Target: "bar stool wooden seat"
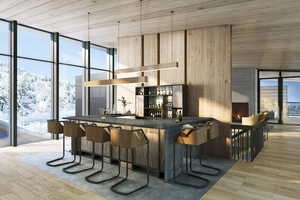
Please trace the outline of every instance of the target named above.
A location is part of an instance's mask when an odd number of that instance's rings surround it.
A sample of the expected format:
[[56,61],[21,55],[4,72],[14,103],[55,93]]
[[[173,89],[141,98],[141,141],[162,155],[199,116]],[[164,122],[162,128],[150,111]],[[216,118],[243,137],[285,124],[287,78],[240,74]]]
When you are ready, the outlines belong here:
[[[175,183],[187,186],[198,188],[203,188],[208,186],[209,182],[209,180],[207,179],[194,174],[191,167],[192,165],[192,155],[191,147],[194,146],[199,146],[207,142],[207,132],[209,128],[207,125],[201,126],[203,125],[198,125],[196,126],[192,126],[183,128],[181,132],[175,137],[173,156],[173,173],[174,181]],[[200,184],[193,184],[184,182],[177,179],[176,166],[176,143],[179,144],[185,145],[185,155],[186,159],[185,166],[186,170],[184,174],[184,175],[200,180]]]
[[[48,120],[47,123],[48,128],[48,132],[54,135],[59,135],[64,133],[63,128],[63,121],[53,120]],[[51,167],[56,167],[72,163],[75,161],[65,162],[56,164],[52,164],[58,161],[63,160],[65,157],[65,137],[63,134],[63,156],[58,158],[47,162],[46,164]]]
[[110,128],[112,128],[112,126],[102,127],[94,125],[90,125],[85,127],[86,135],[86,140],[92,142],[92,152],[93,162],[92,167],[96,166],[95,165],[95,143],[101,143],[101,169],[85,177],[85,180],[90,183],[97,184],[103,183],[104,182],[109,181],[113,179],[118,177],[120,173],[120,170],[118,175],[114,177],[98,181],[92,180],[90,179],[93,177],[103,172],[104,162],[104,158],[103,160],[104,154],[104,145],[106,142],[110,142]]
[[[111,129],[111,142],[112,146],[115,146],[119,148],[119,166],[118,164],[119,170],[119,174],[120,172],[121,163],[120,154],[120,149],[122,148],[126,149],[126,174],[124,178],[122,180],[111,186],[111,190],[116,193],[119,194],[124,195],[128,195],[147,187],[149,184],[149,141],[144,132],[142,129],[131,130],[119,129],[115,128]],[[128,192],[121,192],[121,191],[117,189],[121,185],[127,181],[128,177],[128,150],[140,147],[147,145],[147,153],[146,157],[147,167],[147,179],[146,184],[142,185],[135,189],[131,190]]]
[[[194,173],[196,173],[211,176],[219,176],[221,172],[221,169],[212,166],[206,165],[208,164],[203,164],[202,160],[201,145],[200,146],[200,153],[199,162],[201,167],[206,168],[215,171],[215,173],[211,173],[207,172],[193,170],[192,167],[192,158],[190,163],[191,167],[191,171]],[[207,141],[210,141],[215,139],[219,137],[219,122],[215,121],[209,121],[205,124],[208,126],[207,135]]]
[[93,167],[91,167],[74,171],[71,171],[69,170],[77,166],[81,165],[82,157],[81,145],[77,145],[78,140],[79,140],[83,137],[85,137],[85,131],[83,127],[84,124],[81,124],[73,122],[65,122],[64,125],[64,136],[73,138],[75,142],[76,150],[76,152],[72,152],[74,153],[74,157],[73,162],[77,161],[76,160],[77,149],[78,148],[79,157],[79,161],[76,163],[74,163],[74,164],[64,168],[63,169],[64,172],[70,174],[75,174],[87,171],[93,169]]

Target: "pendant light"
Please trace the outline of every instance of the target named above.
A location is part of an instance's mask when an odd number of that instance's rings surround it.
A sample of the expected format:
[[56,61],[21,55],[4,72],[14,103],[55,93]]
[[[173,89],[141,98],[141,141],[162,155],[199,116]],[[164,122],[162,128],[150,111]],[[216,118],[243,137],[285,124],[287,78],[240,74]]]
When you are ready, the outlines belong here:
[[[148,77],[146,76],[140,76],[138,77],[120,78],[115,78],[106,80],[102,80],[90,81],[84,83],[84,86],[89,87],[93,87],[109,85],[114,85],[131,84],[144,83],[148,81]],[[117,24],[117,41],[119,37],[119,35],[120,21],[118,21]],[[114,41],[113,44],[114,46]],[[89,37],[89,34],[88,35]]]
[[[170,62],[171,63],[166,63],[151,65],[144,66],[131,68],[120,69],[115,71],[115,74],[131,73],[142,72],[153,71],[164,70],[177,69],[179,64],[177,63],[179,62]],[[171,25],[172,43],[171,52],[172,50],[172,55],[171,57],[172,61],[173,61],[173,19],[174,11],[171,11],[170,20]],[[140,0],[140,35],[142,35],[142,14],[143,0]]]

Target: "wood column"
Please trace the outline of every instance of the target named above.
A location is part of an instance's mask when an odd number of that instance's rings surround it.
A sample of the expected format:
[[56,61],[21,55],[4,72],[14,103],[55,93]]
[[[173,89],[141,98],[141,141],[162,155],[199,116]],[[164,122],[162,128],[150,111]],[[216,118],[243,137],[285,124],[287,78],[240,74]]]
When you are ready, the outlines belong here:
[[217,140],[208,144],[205,149],[206,153],[215,156],[230,157],[231,146],[230,141],[230,130],[229,123],[231,122],[232,114],[232,101],[231,97],[232,93],[231,86],[231,26],[224,25],[222,26],[213,27],[189,30],[187,32],[187,85],[187,101],[188,103],[186,107],[188,115],[206,117],[212,117],[224,123],[220,129],[221,137]]

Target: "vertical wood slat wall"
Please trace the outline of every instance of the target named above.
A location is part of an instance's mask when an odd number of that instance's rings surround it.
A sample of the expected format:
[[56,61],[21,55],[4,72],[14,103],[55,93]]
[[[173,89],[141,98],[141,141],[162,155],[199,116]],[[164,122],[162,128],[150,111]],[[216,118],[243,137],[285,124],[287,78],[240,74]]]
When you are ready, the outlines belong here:
[[175,32],[169,32],[161,33],[160,36],[160,63],[168,63],[178,61],[179,65],[178,69],[174,70],[164,70],[160,72],[160,85],[180,84],[184,84],[185,82],[185,31],[177,31]]
[[[231,25],[220,26],[187,30],[188,31],[177,31],[173,33],[169,32],[157,34],[144,35],[143,45],[142,43],[141,36],[127,37],[119,39],[119,47],[118,51],[119,59],[119,63],[126,64],[131,67],[137,67],[143,61],[145,66],[146,65],[179,61],[179,68],[176,70],[172,70],[156,72],[145,72],[144,75],[149,77],[149,82],[144,85],[154,85],[183,84],[187,84],[186,111],[186,115],[195,116],[212,117],[224,122],[220,139],[207,145],[204,150],[209,154],[217,156],[230,157],[230,140],[229,138],[230,132],[228,124],[231,120],[232,114],[231,83]],[[129,99],[134,98],[134,86],[117,86],[117,97],[124,96]],[[143,47],[143,56],[141,47]]]
[[225,157],[230,157],[230,128],[228,124],[231,122],[232,116],[232,107],[231,72],[231,26],[218,26],[206,28],[187,30],[187,72],[186,76],[187,80],[187,90],[188,102],[193,102],[187,104],[187,113],[198,116],[211,117],[215,118],[223,123],[220,129],[221,137],[214,141],[207,144],[205,150],[207,154]]
[[[145,66],[149,65],[158,64],[158,34],[147,34],[149,35],[144,35],[144,45],[143,43],[144,51],[144,64]],[[148,82],[143,85],[147,86],[156,85],[158,84],[158,71],[154,71],[152,72],[144,72],[144,76],[147,76],[148,78]]]
[[[142,62],[142,37],[140,36],[134,36],[132,37],[123,37],[118,39],[118,68],[121,69],[131,67],[137,67],[141,66]],[[135,113],[135,85],[129,85],[131,84],[127,85],[120,85],[116,87],[115,88],[115,95],[116,99],[117,109],[122,111],[123,109],[121,103],[117,100],[120,99],[123,95],[130,103],[127,107],[127,109],[131,110],[131,112]],[[136,76],[140,76],[140,73],[131,73],[129,74],[121,74],[117,75],[119,79],[120,78],[131,77]]]

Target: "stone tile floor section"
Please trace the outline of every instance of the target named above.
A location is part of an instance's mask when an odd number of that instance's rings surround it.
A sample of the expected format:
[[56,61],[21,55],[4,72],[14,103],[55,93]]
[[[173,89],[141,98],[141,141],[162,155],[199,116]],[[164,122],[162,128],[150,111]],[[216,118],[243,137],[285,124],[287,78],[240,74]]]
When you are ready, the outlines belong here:
[[[63,179],[79,186],[91,192],[93,192],[109,200],[122,200],[126,199],[135,200],[155,200],[159,199],[170,200],[178,199],[183,200],[198,200],[234,165],[234,161],[219,159],[214,159],[204,160],[203,162],[222,169],[222,173],[219,177],[205,176],[202,177],[208,178],[211,182],[207,188],[201,189],[193,188],[171,183],[165,183],[164,181],[153,176],[150,176],[150,183],[149,187],[128,196],[124,196],[113,193],[110,189],[111,185],[112,185],[121,179],[117,179],[109,182],[96,185],[96,184],[87,183],[84,178],[84,177],[100,168],[100,163],[98,160],[94,171],[93,170],[74,175],[67,174],[61,171],[63,167],[52,168],[45,165],[46,161],[53,159],[60,154],[57,152],[37,152],[33,154],[20,155],[18,158],[22,161],[35,167],[57,176]],[[129,184],[125,185],[122,191],[127,191],[133,187],[144,184],[146,180],[146,173],[129,170]],[[94,179],[101,179],[110,177],[116,174],[118,169],[117,166],[106,163],[104,165],[104,172]],[[83,157],[83,161],[84,165],[74,169],[88,168],[91,164],[91,160],[87,157]],[[195,159],[193,162],[195,170],[199,169],[198,163]],[[183,177],[186,181],[190,181],[195,184],[197,182],[193,179]],[[123,166],[121,172],[121,176],[125,176],[125,168]],[[70,161],[73,157],[67,152],[68,158],[65,159]],[[203,171],[208,171],[205,169],[200,169]]]

